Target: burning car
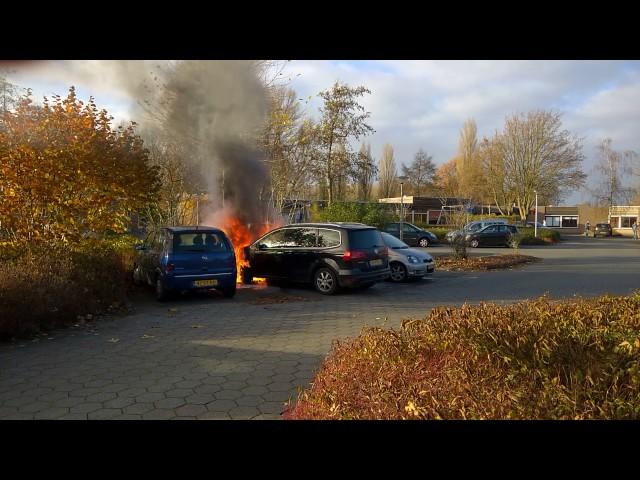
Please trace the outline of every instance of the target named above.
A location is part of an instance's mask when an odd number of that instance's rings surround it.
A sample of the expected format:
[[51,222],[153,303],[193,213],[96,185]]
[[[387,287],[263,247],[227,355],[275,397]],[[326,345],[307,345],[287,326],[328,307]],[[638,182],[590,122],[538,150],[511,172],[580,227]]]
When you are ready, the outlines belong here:
[[241,269],[242,283],[251,283],[254,277],[305,283],[312,283],[319,293],[329,295],[336,293],[342,287],[354,287],[367,288],[390,277],[388,250],[379,231],[373,227],[361,224],[337,223],[303,223],[278,228],[261,237],[243,250],[245,266]]
[[164,301],[171,292],[206,289],[217,289],[228,299],[236,294],[236,279],[237,273],[236,260],[233,245],[223,231],[212,227],[197,226],[195,227],[167,227],[148,235],[144,243],[136,247],[137,252],[133,275],[134,283],[139,284],[146,283],[155,287],[157,300]]

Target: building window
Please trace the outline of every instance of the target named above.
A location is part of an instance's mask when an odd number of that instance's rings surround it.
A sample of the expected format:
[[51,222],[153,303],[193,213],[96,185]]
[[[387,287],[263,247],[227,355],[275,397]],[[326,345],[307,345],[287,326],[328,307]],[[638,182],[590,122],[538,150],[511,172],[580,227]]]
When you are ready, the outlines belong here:
[[615,216],[611,216],[613,217],[610,217],[610,224],[612,228],[619,228],[619,217]]
[[576,216],[562,216],[562,228],[577,228],[578,224],[578,217]]
[[620,217],[621,221],[621,225],[620,228],[631,228],[633,224],[637,221],[637,217],[633,217],[625,216],[624,217]]
[[548,227],[560,227],[561,225],[561,216],[545,216],[545,225]]

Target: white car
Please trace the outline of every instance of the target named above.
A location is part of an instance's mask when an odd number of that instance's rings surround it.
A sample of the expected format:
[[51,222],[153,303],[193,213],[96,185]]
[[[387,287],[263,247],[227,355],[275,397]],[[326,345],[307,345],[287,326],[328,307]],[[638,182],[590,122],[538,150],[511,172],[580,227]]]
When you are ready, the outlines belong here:
[[393,282],[402,282],[412,278],[421,278],[432,275],[435,270],[435,263],[431,255],[423,251],[411,248],[408,245],[389,233],[382,232],[383,240],[389,251],[389,264],[391,272],[389,279]]

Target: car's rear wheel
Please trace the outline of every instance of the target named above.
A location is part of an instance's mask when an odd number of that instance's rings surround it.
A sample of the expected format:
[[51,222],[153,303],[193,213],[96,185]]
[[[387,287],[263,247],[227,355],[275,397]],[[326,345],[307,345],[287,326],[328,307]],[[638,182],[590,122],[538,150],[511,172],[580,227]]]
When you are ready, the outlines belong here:
[[473,248],[477,248],[479,245],[479,241],[477,239],[473,239],[472,241],[471,239],[470,246]]
[[428,238],[424,237],[419,240],[419,246],[425,248],[429,246],[429,242]]
[[160,277],[159,276],[156,280],[156,299],[161,302],[166,300],[168,297],[169,292],[168,291],[165,287]]
[[390,267],[391,271],[390,280],[397,283],[402,282],[406,280],[408,276],[406,267],[402,263],[396,262],[391,262]]
[[222,294],[225,298],[232,298],[235,296],[236,292],[236,286],[235,284],[231,287],[227,287],[220,290]]
[[338,286],[338,281],[337,276],[334,271],[326,267],[322,267],[317,270],[314,274],[314,286],[316,290],[322,294],[326,295],[330,295],[336,293]]

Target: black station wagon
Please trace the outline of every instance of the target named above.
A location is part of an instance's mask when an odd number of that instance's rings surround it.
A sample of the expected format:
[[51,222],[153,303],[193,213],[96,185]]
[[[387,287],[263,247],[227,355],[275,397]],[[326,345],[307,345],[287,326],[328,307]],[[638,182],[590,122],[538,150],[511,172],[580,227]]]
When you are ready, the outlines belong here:
[[243,283],[251,283],[253,277],[262,277],[271,280],[281,280],[293,282],[312,283],[317,291],[327,295],[334,294],[340,287],[367,288],[390,277],[388,250],[379,231],[373,227],[361,224],[343,223],[305,223],[285,226],[271,231],[244,249],[244,256],[250,265],[242,270]]

